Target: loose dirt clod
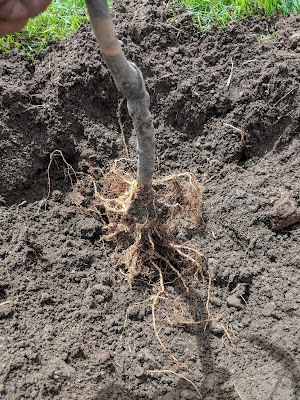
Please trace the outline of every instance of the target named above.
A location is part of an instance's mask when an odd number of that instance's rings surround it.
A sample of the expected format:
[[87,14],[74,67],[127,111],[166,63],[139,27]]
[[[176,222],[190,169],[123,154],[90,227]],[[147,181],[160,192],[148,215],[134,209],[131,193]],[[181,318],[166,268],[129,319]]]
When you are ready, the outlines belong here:
[[277,231],[287,227],[296,223],[300,220],[300,211],[297,206],[296,202],[291,199],[287,198],[276,203],[275,203],[272,209],[269,213],[269,217],[271,224],[272,230]]

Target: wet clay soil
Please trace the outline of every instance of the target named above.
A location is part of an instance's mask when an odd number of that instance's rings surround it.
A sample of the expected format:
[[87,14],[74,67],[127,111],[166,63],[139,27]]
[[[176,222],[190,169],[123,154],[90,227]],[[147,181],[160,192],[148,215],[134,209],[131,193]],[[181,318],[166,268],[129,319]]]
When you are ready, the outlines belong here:
[[[103,63],[89,26],[84,26],[60,44],[51,44],[45,54],[30,62],[19,52],[0,55],[0,398],[10,400],[33,399],[160,399],[167,400],[200,398],[193,386],[174,372],[192,380],[206,400],[239,400],[236,387],[245,400],[296,400],[300,398],[299,346],[300,338],[299,308],[300,226],[299,220],[300,144],[300,16],[251,19],[214,30],[203,38],[190,24],[190,16],[183,10],[175,10],[175,19],[164,1],[141,0],[138,8],[133,0],[117,1],[113,12],[119,37],[123,41],[125,54],[141,68],[150,94],[157,141],[157,164],[156,175],[160,177],[181,172],[192,172],[203,183],[202,224],[195,230],[180,229],[179,239],[206,255],[212,279],[210,305],[211,321],[205,332],[207,285],[198,284],[186,298],[196,323],[172,325],[157,320],[160,338],[173,355],[184,364],[177,366],[155,337],[150,306],[155,278],[140,277],[131,290],[124,280],[110,246],[102,241],[102,223],[89,212],[81,213],[72,201],[72,189],[62,160],[57,156],[51,167],[51,200],[46,211],[41,202],[47,195],[47,169],[51,153],[58,148],[76,171],[86,172],[92,167],[107,171],[114,160],[126,157],[117,114],[118,103],[121,99]],[[135,158],[135,135],[123,101],[120,107],[120,117],[131,158]],[[235,351],[230,350],[223,326],[234,341]],[[171,370],[150,375],[149,370]]]

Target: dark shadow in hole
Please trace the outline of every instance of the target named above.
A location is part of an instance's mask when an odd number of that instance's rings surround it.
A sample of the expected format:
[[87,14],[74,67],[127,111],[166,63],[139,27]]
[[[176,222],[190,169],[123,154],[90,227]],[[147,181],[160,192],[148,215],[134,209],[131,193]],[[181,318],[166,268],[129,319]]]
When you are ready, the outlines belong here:
[[249,136],[249,141],[248,146],[244,148],[239,160],[240,165],[242,165],[249,159],[256,157],[262,158],[268,153],[273,151],[280,152],[288,145],[293,137],[298,134],[291,131],[292,121],[291,116],[284,116],[271,125],[259,122],[259,123],[247,125],[245,130]]
[[238,160],[238,165],[243,165],[247,160],[248,162],[249,157],[246,153],[246,149],[244,148],[242,151]]
[[[11,192],[7,193],[4,197],[7,205],[11,206],[25,201],[29,203],[40,200],[47,197],[48,191],[48,179],[47,170],[50,160],[50,152],[48,156],[38,161],[39,165],[36,170],[25,176],[26,180],[21,186],[17,185]],[[50,176],[51,182],[51,192],[56,189],[66,193],[71,189],[70,179],[66,175],[66,167],[62,161],[57,156],[51,166]],[[67,161],[74,169],[76,172],[78,163],[79,156],[76,152],[71,150],[70,154],[63,154]]]
[[5,300],[7,297],[7,292],[6,294],[7,289],[9,286],[5,284],[5,285],[0,284],[0,300]]

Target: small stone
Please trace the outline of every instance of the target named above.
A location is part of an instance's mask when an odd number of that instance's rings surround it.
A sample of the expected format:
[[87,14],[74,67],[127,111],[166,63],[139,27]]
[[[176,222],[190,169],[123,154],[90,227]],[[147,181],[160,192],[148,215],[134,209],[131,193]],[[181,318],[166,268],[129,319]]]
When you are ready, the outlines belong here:
[[224,331],[222,327],[219,323],[215,321],[211,321],[209,327],[210,331],[216,336],[222,336],[224,333]]
[[175,47],[170,47],[169,49],[172,53],[177,54],[180,52],[179,48]]
[[33,390],[30,395],[32,399],[36,398],[38,395],[38,391],[37,390]]
[[167,327],[164,332],[165,334],[165,335],[169,336],[173,334],[174,332],[174,330],[172,328],[168,327]]
[[246,191],[242,189],[236,189],[236,198],[242,199],[246,197]]
[[268,303],[267,303],[262,311],[262,315],[263,315],[267,317],[271,316],[275,311],[276,310],[276,306],[275,302],[270,302]]
[[141,378],[144,374],[145,373],[144,368],[140,367],[142,366],[137,366],[135,369],[135,375],[137,378]]
[[40,304],[45,305],[53,305],[55,303],[53,299],[49,293],[43,292],[40,295]]
[[254,205],[249,205],[249,207],[248,207],[251,212],[255,212],[258,211],[258,210],[260,206],[259,204],[252,204]]
[[271,229],[275,231],[279,231],[280,230],[296,223],[300,221],[300,211],[295,201],[289,198],[286,198],[281,201],[276,202],[271,210],[268,214],[270,221],[271,225]]
[[226,300],[227,300],[227,305],[230,307],[241,308],[242,304],[241,303],[241,299],[235,294],[231,294],[233,295],[228,296]]
[[3,318],[7,318],[11,316],[12,316],[14,310],[13,309],[13,303],[10,301],[6,301],[2,303],[0,303],[0,319]]
[[300,43],[300,32],[298,32],[294,33],[294,34],[290,36],[289,40],[291,49],[294,50],[295,50]]

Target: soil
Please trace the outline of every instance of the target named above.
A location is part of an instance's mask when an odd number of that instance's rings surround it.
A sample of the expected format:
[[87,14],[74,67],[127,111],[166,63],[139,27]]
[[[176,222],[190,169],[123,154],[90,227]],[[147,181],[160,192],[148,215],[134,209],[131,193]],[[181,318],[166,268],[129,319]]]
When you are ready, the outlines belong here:
[[[206,256],[211,277],[210,306],[211,321],[204,332],[208,284],[200,282],[185,298],[195,324],[169,324],[157,318],[159,336],[168,350],[164,350],[155,336],[152,321],[153,286],[158,277],[139,277],[131,289],[124,279],[110,246],[102,241],[103,223],[91,212],[81,212],[72,199],[72,186],[61,157],[56,157],[49,169],[51,189],[46,209],[48,167],[51,153],[59,149],[75,171],[108,171],[114,160],[126,157],[117,112],[120,97],[102,60],[89,26],[83,26],[63,42],[50,44],[46,52],[32,60],[18,51],[0,56],[1,137],[0,143],[0,398],[10,400],[33,399],[165,399],[199,399],[194,387],[185,377],[197,386],[205,400],[277,400],[295,400],[300,398],[299,309],[300,225],[299,221],[300,143],[300,44],[300,15],[250,18],[201,35],[193,26],[189,13],[158,0],[141,0],[138,8],[133,0],[116,1],[113,13],[119,37],[123,41],[125,54],[141,68],[150,95],[157,140],[157,177],[186,172],[194,173],[203,184],[202,222],[197,229],[180,229],[178,240],[193,247]],[[135,159],[135,136],[124,102],[120,106],[120,119],[131,157]],[[170,353],[183,363],[177,366],[173,361]],[[169,285],[170,294],[178,289]]]

